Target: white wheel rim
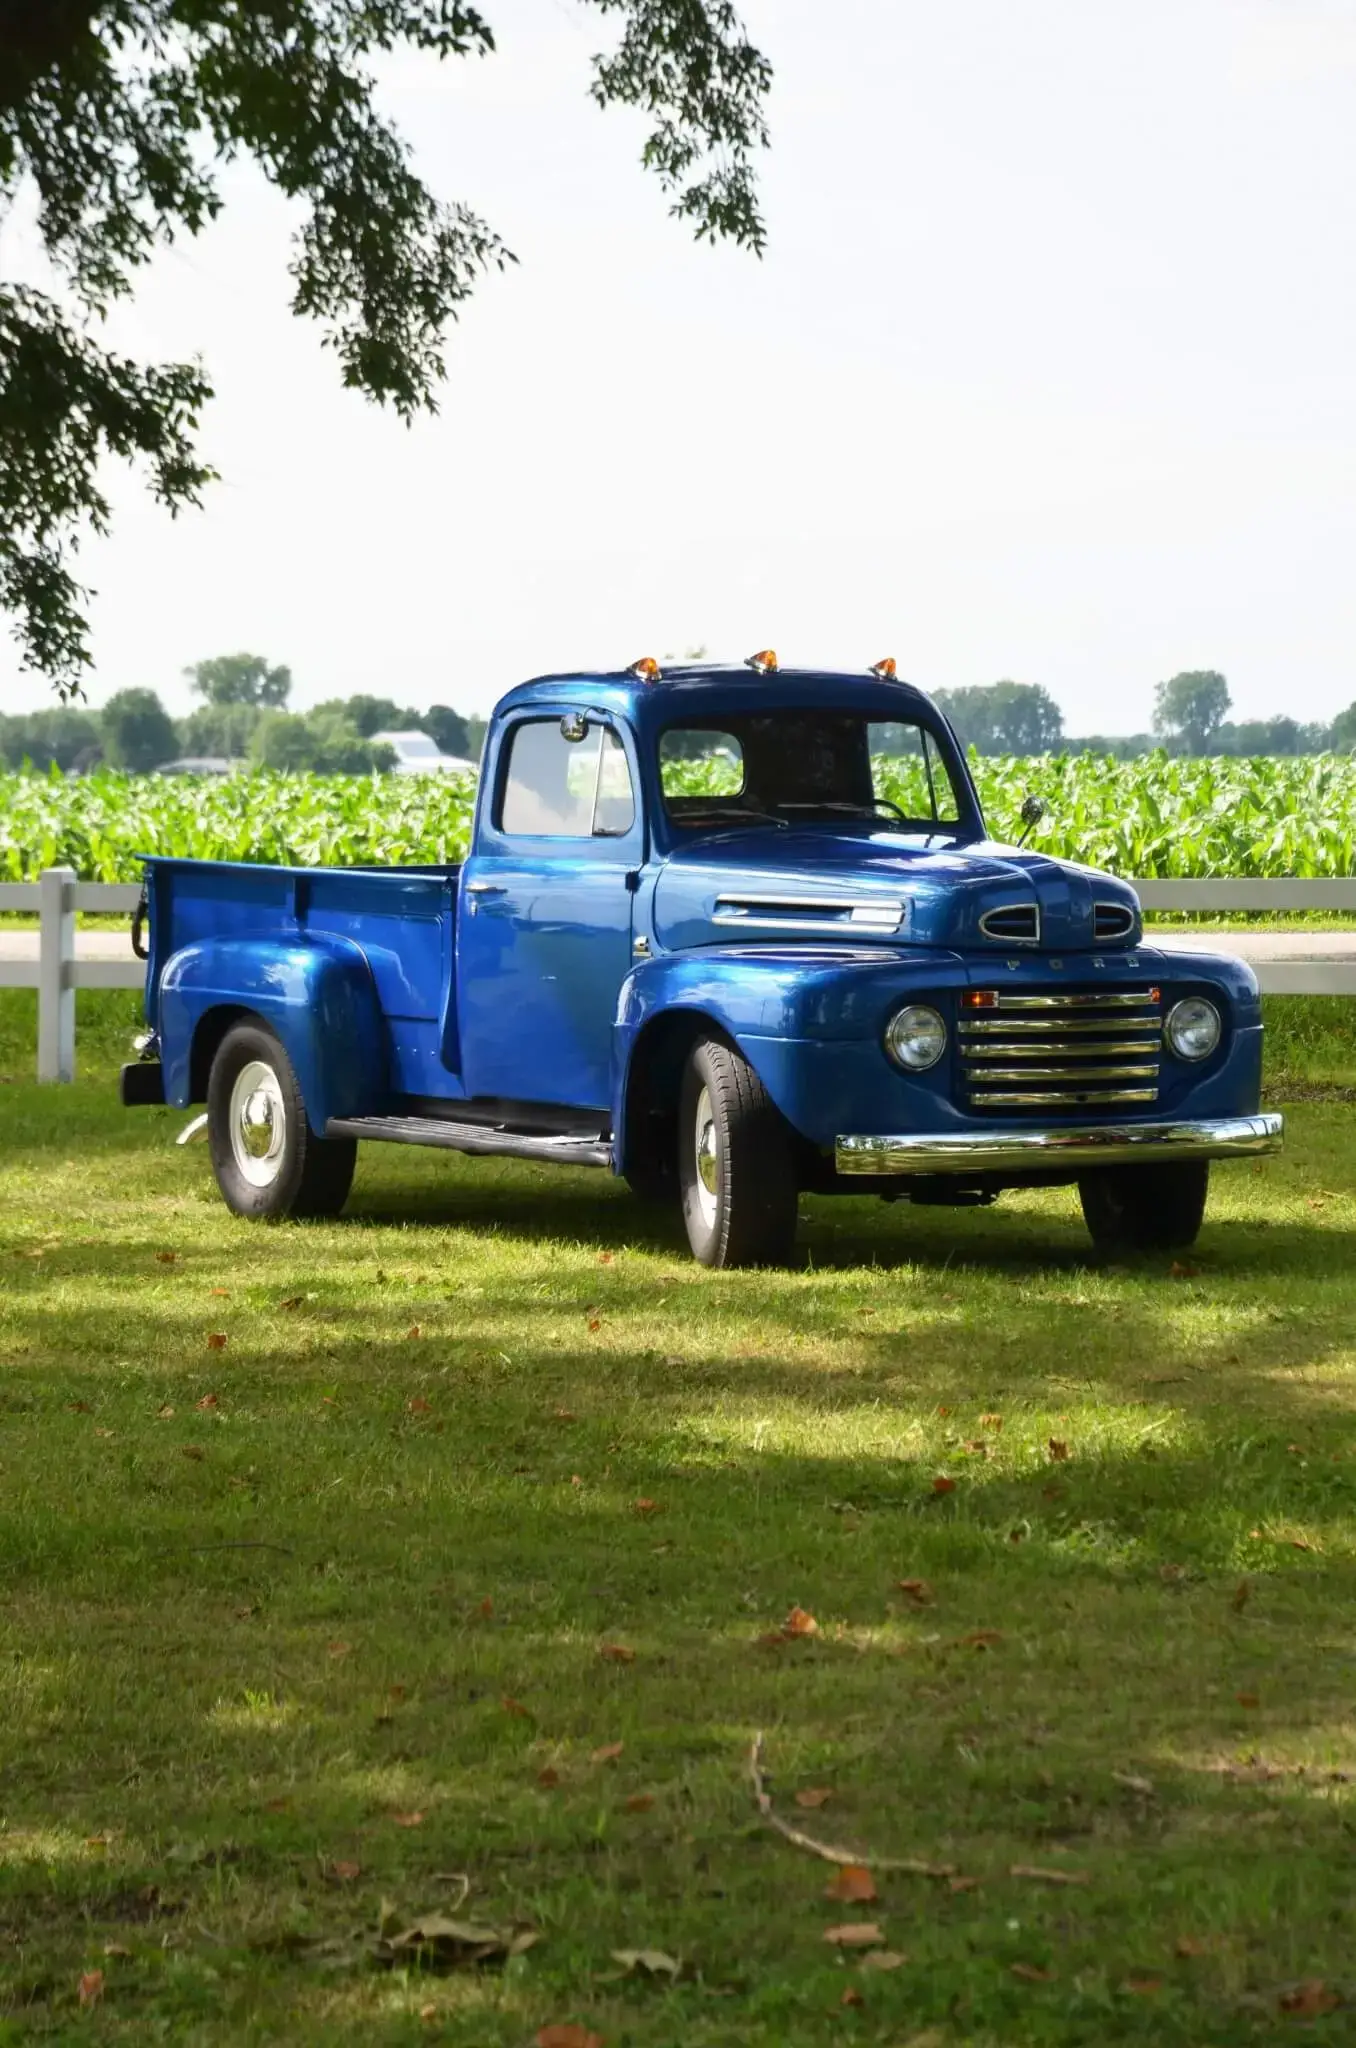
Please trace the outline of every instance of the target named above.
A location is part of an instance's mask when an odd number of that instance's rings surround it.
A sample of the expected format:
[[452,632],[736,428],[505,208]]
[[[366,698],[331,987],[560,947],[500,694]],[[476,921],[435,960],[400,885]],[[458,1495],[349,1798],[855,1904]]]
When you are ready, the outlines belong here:
[[707,1227],[714,1227],[717,1215],[719,1180],[719,1146],[709,1090],[703,1085],[697,1101],[694,1124],[695,1193],[702,1218]]
[[228,1116],[230,1144],[234,1163],[241,1176],[257,1189],[272,1185],[281,1170],[287,1134],[287,1112],[281,1085],[274,1069],[263,1061],[250,1061],[241,1069],[233,1084]]

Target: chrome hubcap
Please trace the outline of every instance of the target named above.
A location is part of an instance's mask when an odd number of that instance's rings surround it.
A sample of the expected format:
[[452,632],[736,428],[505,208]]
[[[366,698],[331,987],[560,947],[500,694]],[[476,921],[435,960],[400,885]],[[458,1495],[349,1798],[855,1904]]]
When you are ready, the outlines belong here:
[[696,1107],[694,1135],[695,1143],[696,1196],[704,1222],[712,1227],[716,1221],[719,1181],[719,1155],[716,1128],[708,1089],[703,1086]]
[[287,1112],[277,1073],[263,1061],[251,1061],[242,1068],[233,1085],[229,1114],[229,1134],[234,1163],[245,1180],[255,1187],[266,1187],[275,1180],[281,1168],[286,1136]]

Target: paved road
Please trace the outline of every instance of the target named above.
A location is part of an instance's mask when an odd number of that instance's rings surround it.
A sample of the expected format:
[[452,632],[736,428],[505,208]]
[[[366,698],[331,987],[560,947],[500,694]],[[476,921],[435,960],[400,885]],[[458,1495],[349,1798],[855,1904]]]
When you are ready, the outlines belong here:
[[[1251,962],[1356,961],[1356,930],[1260,931],[1205,932],[1175,926],[1167,929],[1151,929],[1145,943],[1170,949],[1232,952]],[[93,960],[132,960],[129,933],[91,930],[76,933],[77,958]],[[7,930],[0,925],[0,960],[36,960],[38,956],[38,932]]]

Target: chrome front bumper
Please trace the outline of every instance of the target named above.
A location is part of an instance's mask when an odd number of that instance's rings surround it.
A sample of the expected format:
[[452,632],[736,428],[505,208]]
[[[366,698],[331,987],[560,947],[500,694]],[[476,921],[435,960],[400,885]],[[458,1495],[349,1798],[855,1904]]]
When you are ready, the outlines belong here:
[[1266,1154],[1280,1149],[1284,1118],[1275,1112],[1245,1117],[1156,1123],[990,1129],[959,1133],[915,1135],[839,1136],[834,1147],[837,1174],[849,1176],[965,1175],[1005,1173],[1076,1173],[1095,1167]]

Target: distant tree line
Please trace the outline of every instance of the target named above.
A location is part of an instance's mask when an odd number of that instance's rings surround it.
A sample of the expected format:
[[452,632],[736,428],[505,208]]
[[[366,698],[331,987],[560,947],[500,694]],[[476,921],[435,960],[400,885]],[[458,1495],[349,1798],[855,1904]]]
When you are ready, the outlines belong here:
[[1097,753],[1127,760],[1159,748],[1178,755],[1291,756],[1356,749],[1356,701],[1330,723],[1303,723],[1286,716],[1235,723],[1228,720],[1231,701],[1226,678],[1217,671],[1184,671],[1156,687],[1152,732],[1126,735],[1068,735],[1059,706],[1044,686],[1010,681],[932,693],[966,746],[982,754]]
[[[270,768],[361,774],[390,764],[388,751],[372,742],[381,731],[423,731],[447,754],[477,761],[485,733],[485,719],[438,704],[421,711],[371,693],[328,699],[304,713],[289,711],[292,672],[255,654],[232,654],[199,662],[184,671],[201,703],[185,718],[173,720],[153,691],[139,687],[118,692],[100,710],[60,706],[0,719],[0,764],[82,772],[101,763],[144,773],[183,758],[228,759]],[[1089,751],[1126,760],[1159,748],[1182,755],[1287,756],[1356,749],[1356,701],[1329,724],[1299,722],[1287,716],[1233,723],[1227,680],[1217,671],[1189,671],[1157,685],[1151,733],[1074,736],[1065,733],[1062,710],[1042,685],[1009,681],[932,693],[966,745],[987,756]],[[694,751],[705,747],[704,736],[693,734]]]
[[444,754],[477,760],[486,722],[439,704],[421,712],[372,693],[329,699],[304,714],[287,710],[293,680],[289,669],[253,654],[234,654],[201,661],[184,671],[201,703],[185,718],[173,720],[154,691],[140,687],[119,691],[99,710],[71,705],[0,718],[0,764],[82,773],[103,763],[135,772],[152,771],[182,759],[224,759],[265,767],[332,773],[365,773],[391,764],[390,749],[373,744],[373,735],[383,731],[427,732]]

